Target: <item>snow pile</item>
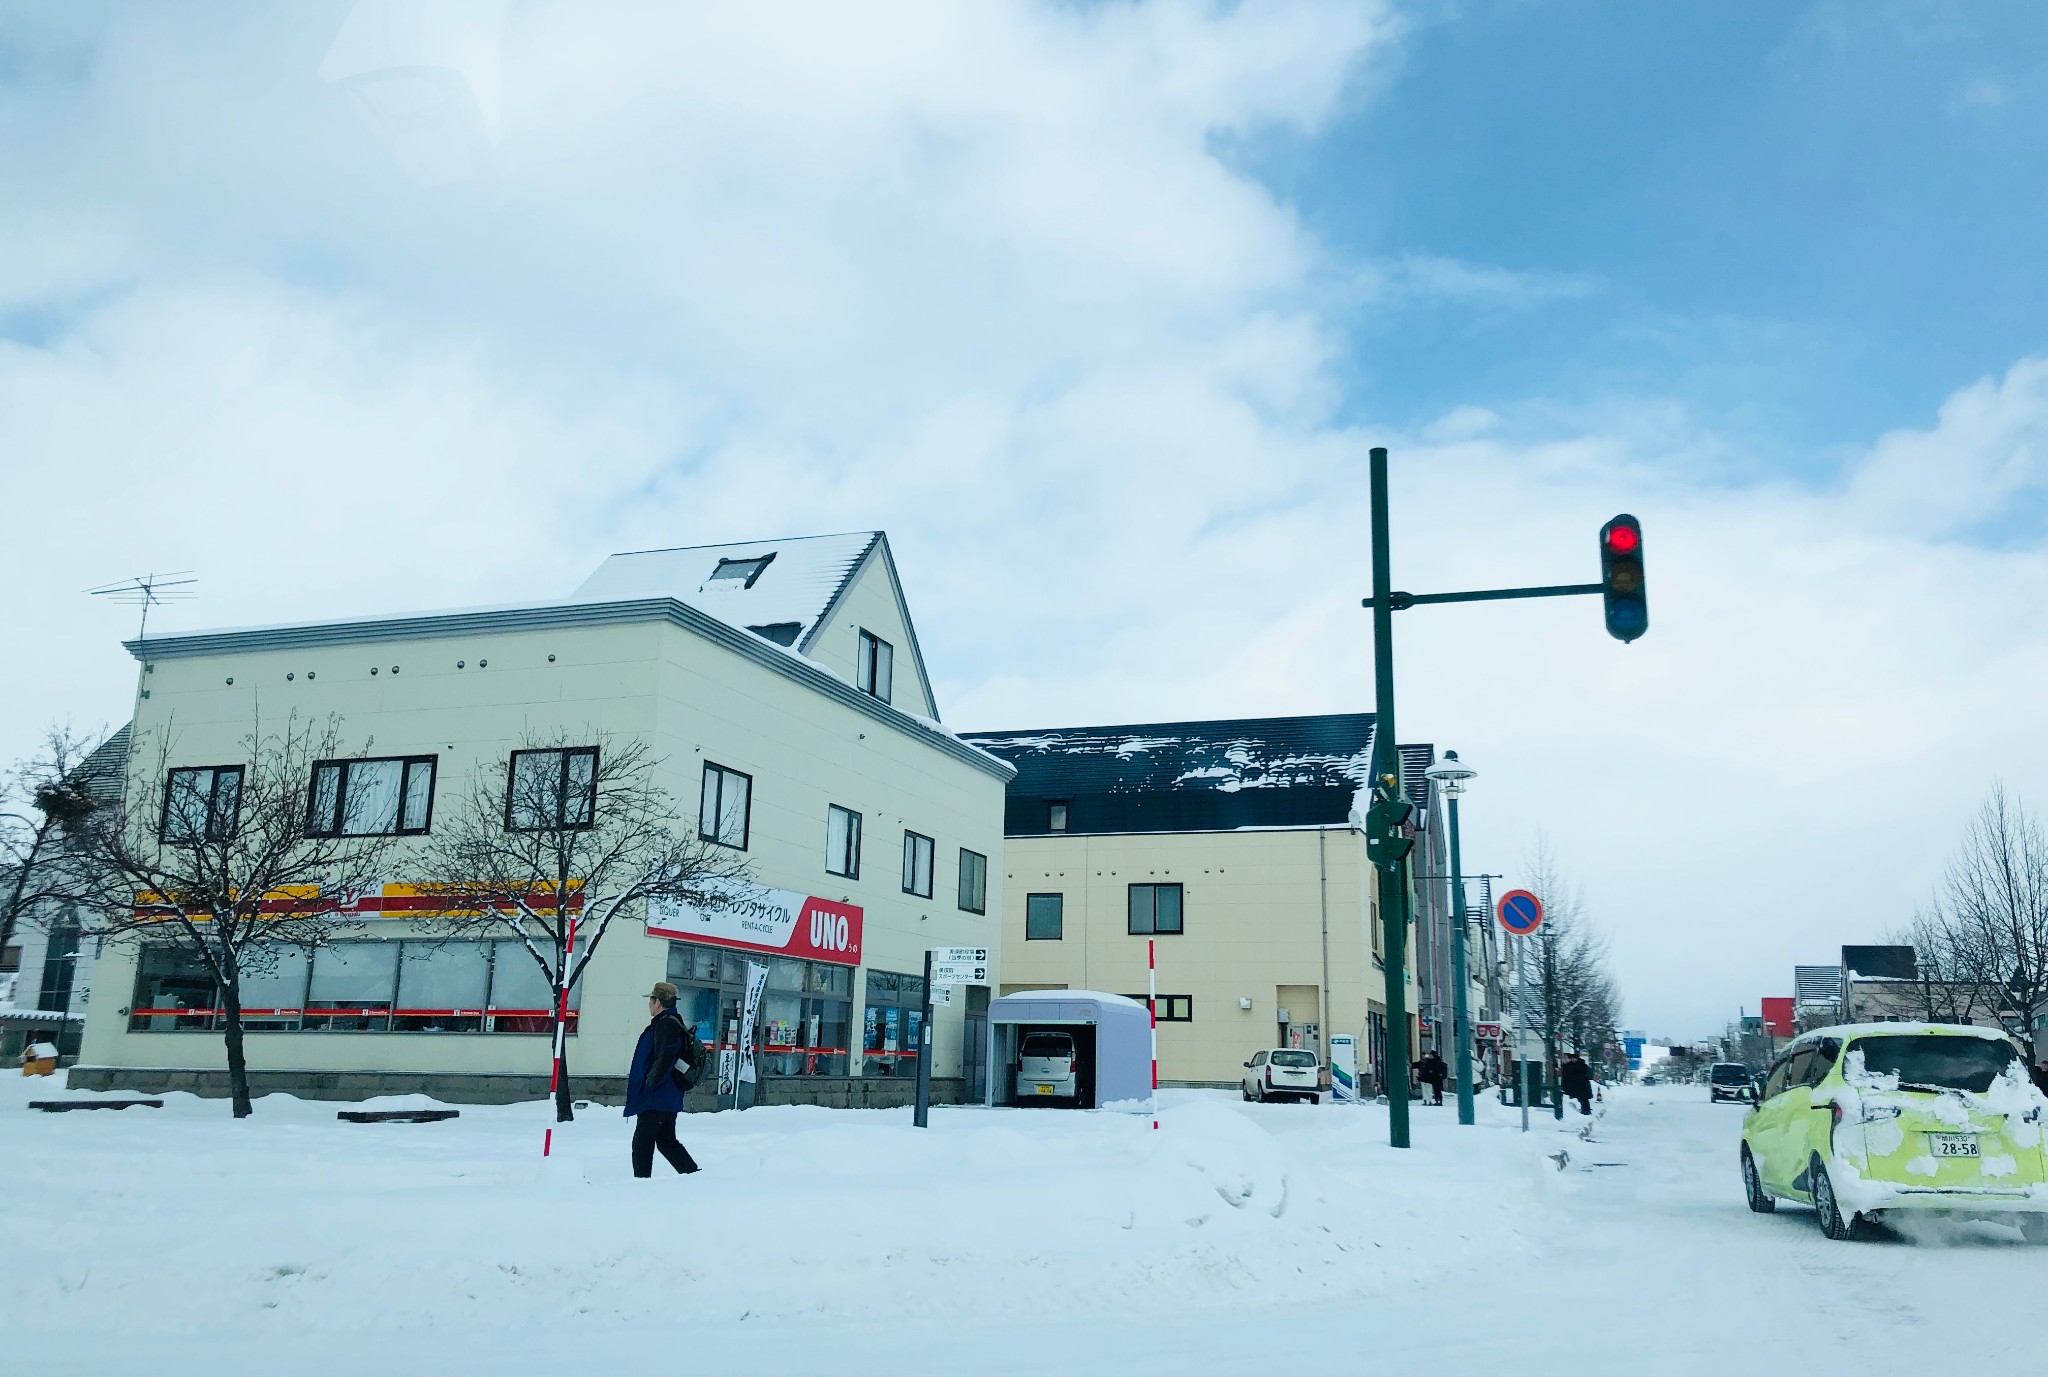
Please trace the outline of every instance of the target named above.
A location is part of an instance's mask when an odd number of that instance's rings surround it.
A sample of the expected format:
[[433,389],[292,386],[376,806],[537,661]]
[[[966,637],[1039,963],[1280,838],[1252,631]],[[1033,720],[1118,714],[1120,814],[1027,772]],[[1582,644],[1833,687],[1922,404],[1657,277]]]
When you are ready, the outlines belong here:
[[[540,1106],[463,1107],[459,1120],[431,1125],[338,1124],[334,1105],[265,1097],[250,1122],[232,1123],[222,1102],[168,1095],[166,1108],[40,1116],[10,1087],[0,1094],[0,1156],[16,1166],[13,1201],[0,1226],[15,1283],[0,1294],[0,1323],[87,1329],[111,1313],[148,1332],[550,1325],[583,1321],[657,1323],[683,1312],[702,1320],[1040,1315],[1094,1307],[1225,1304],[1250,1291],[1339,1298],[1375,1293],[1444,1273],[1497,1265],[1527,1248],[1546,1205],[1514,1164],[1525,1152],[1505,1128],[1441,1134],[1428,1155],[1387,1149],[1383,1108],[1250,1106],[1199,1092],[1168,1096],[1156,1134],[1145,1120],[1110,1114],[941,1108],[921,1133],[904,1113],[785,1107],[685,1118],[680,1130],[705,1171],[636,1182],[627,1174],[627,1121],[599,1106],[555,1136],[555,1157],[539,1159]],[[420,1108],[426,1100],[408,1095],[371,1107]],[[1495,1188],[1475,1193],[1459,1182],[1489,1176]]]

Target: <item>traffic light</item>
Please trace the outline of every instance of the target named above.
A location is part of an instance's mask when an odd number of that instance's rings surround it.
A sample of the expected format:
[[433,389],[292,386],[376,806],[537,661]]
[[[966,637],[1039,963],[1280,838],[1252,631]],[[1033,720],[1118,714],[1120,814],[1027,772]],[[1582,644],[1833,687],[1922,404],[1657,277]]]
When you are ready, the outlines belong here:
[[1640,524],[1633,515],[1621,514],[1608,521],[1600,530],[1601,581],[1606,627],[1610,635],[1624,642],[1630,642],[1644,634],[1648,623],[1641,530]]
[[1414,840],[1407,827],[1415,806],[1401,793],[1397,776],[1387,773],[1374,785],[1367,813],[1367,842],[1369,857],[1375,865],[1391,870],[1412,851]]

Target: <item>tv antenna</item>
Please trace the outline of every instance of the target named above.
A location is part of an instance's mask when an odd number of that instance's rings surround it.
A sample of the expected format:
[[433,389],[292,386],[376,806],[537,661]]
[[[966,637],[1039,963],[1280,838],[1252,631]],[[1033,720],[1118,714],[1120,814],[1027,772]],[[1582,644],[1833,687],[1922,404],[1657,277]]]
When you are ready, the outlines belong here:
[[165,574],[153,573],[86,590],[87,595],[105,597],[109,602],[141,606],[141,616],[137,639],[141,640],[145,634],[149,609],[153,606],[192,599],[197,596],[193,587],[198,581],[194,571],[179,571]]

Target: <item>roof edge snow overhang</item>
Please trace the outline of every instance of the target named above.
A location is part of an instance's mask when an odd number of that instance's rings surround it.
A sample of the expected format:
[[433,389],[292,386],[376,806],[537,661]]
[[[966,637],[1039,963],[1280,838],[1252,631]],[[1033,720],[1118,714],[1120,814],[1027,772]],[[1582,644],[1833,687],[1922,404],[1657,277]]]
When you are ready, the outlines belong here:
[[671,597],[603,603],[563,603],[207,632],[124,641],[123,645],[137,661],[349,645],[470,635],[499,634],[664,621],[698,635],[1006,783],[1016,776],[1015,766],[860,691],[833,673],[794,653]]

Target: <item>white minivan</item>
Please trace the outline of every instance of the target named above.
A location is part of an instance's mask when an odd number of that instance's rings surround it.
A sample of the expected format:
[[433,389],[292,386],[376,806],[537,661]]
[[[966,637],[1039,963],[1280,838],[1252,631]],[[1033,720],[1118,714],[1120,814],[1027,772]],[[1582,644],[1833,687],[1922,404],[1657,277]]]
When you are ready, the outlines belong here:
[[1020,1049],[1015,1091],[1018,1103],[1060,1100],[1079,1102],[1078,1054],[1075,1039],[1069,1032],[1038,1030],[1025,1034]]
[[1299,1099],[1314,1104],[1319,1102],[1320,1065],[1316,1053],[1307,1050],[1281,1048],[1260,1051],[1244,1064],[1243,1098],[1252,1101]]

